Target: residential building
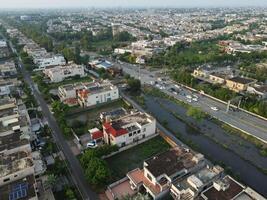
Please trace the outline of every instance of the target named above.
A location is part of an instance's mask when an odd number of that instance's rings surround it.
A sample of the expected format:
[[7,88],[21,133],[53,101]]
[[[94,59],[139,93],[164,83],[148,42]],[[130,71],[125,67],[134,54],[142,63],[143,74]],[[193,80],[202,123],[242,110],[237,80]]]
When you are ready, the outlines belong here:
[[53,66],[50,68],[46,68],[44,71],[45,75],[52,81],[50,82],[60,82],[67,78],[73,77],[76,76],[85,77],[84,66],[75,64],[76,63],[69,63],[69,64]]
[[[110,200],[118,199],[126,195],[133,195],[142,190],[149,194],[153,199],[163,199],[170,191],[171,186],[174,181],[182,178],[188,175],[197,171],[205,166],[205,161],[203,155],[194,153],[190,150],[180,147],[176,147],[164,152],[159,154],[148,159],[144,161],[143,170],[138,168],[128,172],[125,178],[115,183],[110,185],[106,191],[106,197]],[[124,191],[117,190],[123,185]]]
[[17,199],[24,200],[38,200],[37,191],[37,185],[35,180],[34,175],[29,175],[24,178],[17,180],[13,182],[0,187],[0,189],[1,199],[6,200],[19,200]]
[[10,54],[10,52],[6,41],[4,40],[0,40],[0,58],[5,58],[9,56]]
[[25,151],[20,151],[18,152],[9,154],[3,153],[1,153],[0,159],[1,163],[0,182],[0,186],[1,186],[26,177],[30,175],[34,174],[34,164],[30,153]]
[[109,81],[105,80],[104,81],[98,82],[93,82],[85,84],[83,88],[77,91],[77,93],[78,103],[79,103],[81,107],[86,107],[93,106],[99,104],[104,103],[115,100],[119,99],[119,92],[118,87],[110,83]]
[[191,174],[185,178],[179,179],[173,182],[171,188],[171,194],[172,196],[175,200],[194,199],[206,188],[211,186],[213,182],[221,177],[223,173],[223,169],[219,166],[214,166],[212,167],[207,165],[206,167],[200,170],[193,174]]
[[256,83],[257,82],[256,80],[242,77],[237,76],[239,77],[234,77],[226,80],[226,87],[227,87],[231,90],[235,91],[236,92],[243,92],[247,90],[248,86],[250,86]]
[[213,185],[208,188],[204,191],[202,192],[201,197],[204,200],[213,200],[215,199],[222,200],[264,200],[266,199],[250,188],[244,186],[240,183],[235,180],[231,177],[226,175],[223,179],[219,179],[213,182]]
[[66,62],[65,58],[61,55],[50,55],[44,58],[42,57],[40,58],[35,60],[35,64],[38,66],[38,70],[42,70],[46,68],[47,67],[51,66],[64,65],[66,64]]
[[11,62],[6,62],[2,64],[0,64],[0,76],[3,78],[8,78],[15,77],[17,74],[17,72],[15,64],[12,60]]
[[120,147],[121,147],[134,143],[151,136],[156,134],[156,120],[151,116],[146,113],[138,112],[134,112],[115,120],[110,121],[106,121],[103,123],[103,127],[104,139],[107,144],[116,145]]
[[91,67],[96,69],[100,69],[102,68],[106,70],[112,67],[113,65],[112,63],[106,60],[100,59],[92,61],[89,63]]

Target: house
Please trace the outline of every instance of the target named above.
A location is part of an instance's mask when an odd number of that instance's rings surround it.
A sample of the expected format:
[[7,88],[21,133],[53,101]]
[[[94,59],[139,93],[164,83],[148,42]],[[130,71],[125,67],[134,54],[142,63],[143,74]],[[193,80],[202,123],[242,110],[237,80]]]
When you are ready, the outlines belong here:
[[247,90],[248,86],[250,86],[256,83],[257,82],[256,80],[242,77],[232,77],[234,78],[227,79],[226,82],[226,87],[236,92],[242,92]]
[[34,164],[30,153],[25,151],[20,151],[18,152],[9,154],[5,153],[1,153],[0,156],[1,169],[0,178],[0,186],[1,186],[26,177],[30,175],[34,174]]
[[221,178],[224,169],[219,166],[214,166],[212,167],[207,165],[207,166],[200,170],[195,173],[191,174],[188,176],[182,179],[178,179],[178,180],[173,182],[171,188],[171,195],[175,200],[194,199],[204,190],[212,185],[213,181],[217,180],[217,179]]
[[67,78],[73,77],[76,76],[85,77],[84,66],[75,64],[76,63],[67,63],[69,64],[53,66],[50,68],[46,68],[44,71],[45,75],[52,81],[50,82],[60,82]]
[[219,179],[213,182],[213,185],[211,186],[201,193],[201,198],[204,200],[212,200],[216,199],[221,200],[230,200],[228,199],[235,200],[264,200],[266,199],[250,188],[244,186],[229,176],[225,176],[223,179]]
[[109,81],[105,80],[104,81],[87,83],[88,84],[84,84],[83,88],[77,91],[77,93],[78,103],[79,103],[81,107],[86,107],[93,106],[99,104],[104,103],[115,100],[119,99],[119,92],[118,87],[110,83]]
[[95,60],[89,63],[89,64],[92,68],[99,69],[104,69],[106,70],[112,67],[113,65],[112,63],[103,59],[97,59],[99,60]]
[[209,77],[209,81],[213,84],[217,84],[224,85],[226,83],[226,79],[228,79],[232,77],[233,77],[233,73],[232,70],[224,70],[226,71],[214,72],[210,73]]
[[11,62],[6,62],[2,64],[0,64],[0,76],[3,78],[9,78],[14,77],[18,74],[17,73],[16,67],[14,62],[13,61]]
[[110,121],[106,121],[103,123],[103,127],[104,139],[107,144],[114,145],[121,147],[134,143],[151,136],[156,134],[156,120],[151,116],[146,113],[138,112],[134,112],[115,120]]
[[35,59],[35,63],[38,67],[38,70],[42,70],[49,66],[64,65],[66,64],[65,58],[61,55],[60,54],[58,55],[50,55],[46,57],[41,57],[37,59]]
[[10,53],[6,40],[0,40],[0,58],[5,58],[9,56],[10,54]]
[[29,175],[24,178],[17,180],[13,182],[0,187],[0,189],[1,199],[6,200],[6,199],[13,200],[17,199],[28,200],[38,200],[37,191],[37,186],[36,181],[34,177],[34,175]]
[[[135,194],[139,191],[144,191],[150,195],[154,199],[163,199],[170,191],[171,186],[174,181],[184,177],[185,176],[195,172],[204,167],[205,163],[203,155],[194,153],[190,150],[180,147],[176,147],[152,157],[144,161],[143,165],[143,169],[138,168],[128,172],[126,177],[119,181],[108,186],[106,193],[107,198],[110,200],[118,199],[126,195],[130,195],[131,196]],[[122,185],[125,190],[118,190]]]

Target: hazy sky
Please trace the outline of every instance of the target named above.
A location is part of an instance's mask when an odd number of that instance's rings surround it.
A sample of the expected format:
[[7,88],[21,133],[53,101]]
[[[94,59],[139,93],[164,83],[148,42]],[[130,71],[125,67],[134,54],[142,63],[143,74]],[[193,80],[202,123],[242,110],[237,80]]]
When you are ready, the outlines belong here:
[[267,0],[0,0],[0,8],[33,8],[56,7],[201,7],[210,6],[214,7],[221,6],[257,6],[261,7],[263,6],[267,6]]

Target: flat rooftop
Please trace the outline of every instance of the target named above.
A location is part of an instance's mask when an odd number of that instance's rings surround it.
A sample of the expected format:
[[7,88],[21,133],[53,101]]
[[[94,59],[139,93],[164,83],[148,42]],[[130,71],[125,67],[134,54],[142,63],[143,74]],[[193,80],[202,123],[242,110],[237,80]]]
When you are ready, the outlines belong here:
[[209,200],[215,200],[213,199],[222,200],[227,200],[232,199],[242,192],[243,190],[243,186],[228,176],[227,176],[220,180],[219,179],[218,184],[222,185],[222,187],[226,187],[226,189],[217,190],[214,186],[211,187],[202,193],[202,196],[207,198]]
[[228,80],[239,83],[243,84],[247,84],[251,83],[255,81],[254,79],[245,78],[241,77],[235,77],[228,79]]
[[4,177],[10,174],[12,174],[16,172],[33,166],[33,161],[32,159],[27,152],[21,151],[18,152],[6,155],[2,153],[0,157],[0,162],[1,166],[0,177]]
[[36,196],[35,187],[35,179],[33,175],[31,175],[24,178],[13,182],[9,184],[5,185],[1,187],[0,188],[1,199],[6,200],[27,200],[32,198]]
[[19,147],[30,143],[29,142],[27,139],[22,139],[21,137],[21,133],[23,132],[15,132],[17,133],[12,133],[7,135],[1,136],[0,137],[0,152],[5,151],[3,150],[8,150]]
[[187,169],[191,168],[196,165],[196,161],[193,161],[194,154],[190,151],[183,148],[177,147],[172,149],[171,149],[155,156],[150,158],[144,162],[147,164],[146,168],[156,177],[157,177],[163,174],[170,176],[182,170],[183,169]]

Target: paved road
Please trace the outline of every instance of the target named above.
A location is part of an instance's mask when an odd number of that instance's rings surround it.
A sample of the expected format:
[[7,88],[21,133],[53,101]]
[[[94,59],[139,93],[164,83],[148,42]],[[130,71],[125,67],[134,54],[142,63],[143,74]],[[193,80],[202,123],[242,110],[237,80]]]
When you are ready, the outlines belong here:
[[[62,133],[55,119],[51,113],[47,105],[47,104],[39,92],[35,89],[34,84],[29,74],[25,69],[23,65],[19,59],[19,63],[18,63],[25,81],[30,87],[36,100],[40,106],[42,110],[43,115],[46,119],[50,128],[52,130],[55,141],[59,146],[63,152],[64,156],[67,161],[69,165],[71,175],[75,184],[76,184],[77,188],[80,192],[84,200],[93,200],[97,199],[97,195],[91,190],[86,180],[84,175],[83,170],[78,160],[73,154]],[[16,53],[16,51],[10,42],[10,45],[14,53]]]
[[[160,83],[158,86],[164,92],[169,95],[171,95],[179,100],[183,101],[191,105],[200,107],[204,111],[208,113],[219,120],[231,125],[242,130],[243,131],[256,137],[267,143],[267,121],[257,117],[249,114],[242,111],[230,111],[226,114],[226,105],[222,103],[202,95],[197,94],[198,98],[197,102],[193,101],[189,102],[185,95],[192,95],[191,91],[183,87],[179,90],[177,94],[175,94],[168,89],[172,88],[176,88],[174,83],[167,77],[167,81],[158,81],[158,77],[162,77],[163,75],[159,75],[159,72],[151,72],[145,69],[139,69],[139,67],[126,63],[120,65],[123,69],[124,72],[136,78],[141,77],[141,84],[150,84],[156,81]],[[214,106],[220,110],[215,111],[210,108]]]

